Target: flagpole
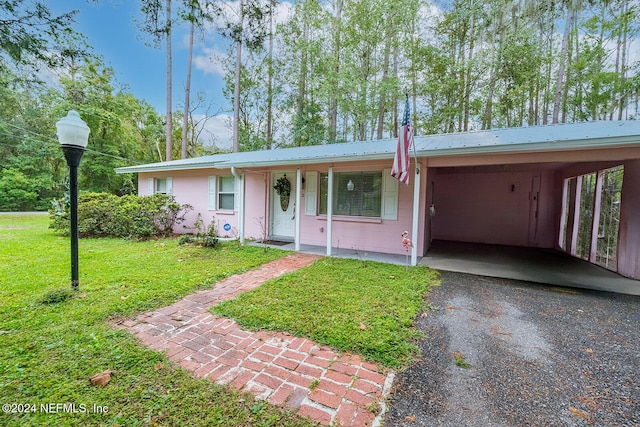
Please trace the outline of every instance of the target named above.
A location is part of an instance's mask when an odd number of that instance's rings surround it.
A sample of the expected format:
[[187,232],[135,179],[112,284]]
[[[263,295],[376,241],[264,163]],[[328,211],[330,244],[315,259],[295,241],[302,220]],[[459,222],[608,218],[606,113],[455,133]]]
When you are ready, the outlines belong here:
[[[414,133],[415,125],[415,119],[414,121],[410,121],[411,124],[412,122],[411,139],[411,143],[414,155],[414,160],[416,164],[417,167],[418,163],[417,153],[414,140],[415,140],[415,131]],[[408,92],[406,95],[406,100],[408,104],[409,95]],[[416,169],[416,175],[419,175],[420,172],[418,167],[418,169]],[[415,111],[412,113],[415,114]]]

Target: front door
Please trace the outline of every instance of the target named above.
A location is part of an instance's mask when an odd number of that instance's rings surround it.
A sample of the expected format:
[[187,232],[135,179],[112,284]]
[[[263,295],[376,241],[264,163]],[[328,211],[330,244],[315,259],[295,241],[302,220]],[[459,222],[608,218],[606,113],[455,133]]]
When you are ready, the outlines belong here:
[[[271,187],[271,238],[294,239],[295,209],[295,203],[296,187],[295,172],[272,172]],[[277,184],[279,180],[285,178],[290,184],[291,190],[288,202],[276,192],[274,188]]]

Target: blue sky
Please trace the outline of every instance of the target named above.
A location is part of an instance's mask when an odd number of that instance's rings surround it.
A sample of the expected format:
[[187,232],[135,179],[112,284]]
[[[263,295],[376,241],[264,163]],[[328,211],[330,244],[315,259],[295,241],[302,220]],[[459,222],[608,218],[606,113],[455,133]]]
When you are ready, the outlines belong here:
[[[75,10],[79,11],[75,18],[74,29],[86,36],[95,53],[102,56],[105,63],[114,69],[117,82],[128,87],[129,92],[153,105],[160,114],[166,113],[166,55],[164,42],[159,50],[144,43],[151,40],[137,28],[134,18],[140,19],[139,0],[102,0],[97,4],[83,0],[51,0],[46,3],[55,14]],[[208,124],[217,140],[217,145],[224,146],[228,145],[229,130],[226,122],[231,109],[229,104],[222,95],[223,82],[219,65],[210,59],[210,53],[224,51],[223,42],[218,35],[216,40],[208,40],[208,47],[201,43],[194,52],[191,88],[192,96],[202,90],[206,95],[207,101],[214,104],[214,114],[220,107],[225,111],[222,115]],[[175,29],[172,41],[173,49],[173,111],[182,109],[186,76],[188,48],[188,27],[183,25]]]

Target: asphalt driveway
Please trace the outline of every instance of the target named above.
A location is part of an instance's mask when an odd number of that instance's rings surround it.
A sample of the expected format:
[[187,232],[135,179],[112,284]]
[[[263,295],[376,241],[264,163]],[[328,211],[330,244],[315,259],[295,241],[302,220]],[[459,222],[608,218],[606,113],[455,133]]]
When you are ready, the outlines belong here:
[[640,426],[640,297],[547,286],[506,279],[496,279],[466,274],[442,272],[442,285],[432,290],[429,299],[436,309],[418,318],[417,326],[428,336],[420,344],[422,355],[414,364],[396,376],[389,408],[384,420],[384,426]]

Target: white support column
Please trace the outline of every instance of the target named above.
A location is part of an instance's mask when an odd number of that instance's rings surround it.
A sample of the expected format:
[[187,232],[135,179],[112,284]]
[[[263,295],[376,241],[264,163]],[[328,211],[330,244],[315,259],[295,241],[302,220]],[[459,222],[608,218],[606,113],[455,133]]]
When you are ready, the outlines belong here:
[[581,198],[582,186],[582,177],[578,176],[576,180],[573,217],[571,241],[569,253],[574,256],[577,256],[577,243],[579,230]]
[[299,167],[296,172],[296,194],[294,214],[295,218],[295,224],[294,245],[295,251],[300,251],[300,241],[301,219],[303,209],[301,207],[302,176],[301,170]]
[[414,180],[413,209],[412,228],[412,234],[411,238],[413,243],[411,250],[411,265],[416,267],[417,263],[417,254],[418,238],[419,216],[420,198],[421,176],[420,169],[421,171],[421,165],[416,161],[415,175]]
[[240,174],[240,178],[239,197],[240,197],[238,225],[239,239],[241,244],[244,244],[245,240],[245,220],[246,214],[245,210],[246,206],[245,195],[245,179],[246,173]]
[[329,167],[328,172],[328,183],[327,206],[327,215],[326,213],[327,221],[327,225],[326,229],[327,233],[327,245],[326,252],[327,256],[332,256],[332,216],[333,194],[333,167]]
[[593,215],[592,220],[591,235],[589,259],[589,262],[595,263],[597,259],[597,250],[601,209],[604,170],[600,170],[597,172],[593,208]]

